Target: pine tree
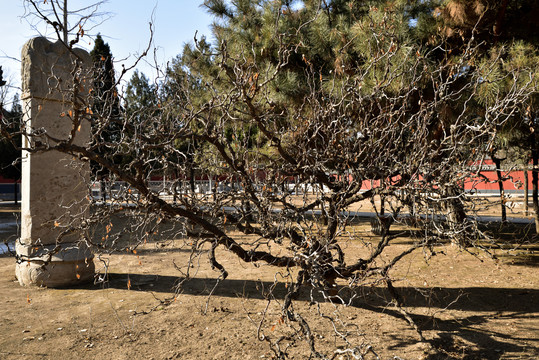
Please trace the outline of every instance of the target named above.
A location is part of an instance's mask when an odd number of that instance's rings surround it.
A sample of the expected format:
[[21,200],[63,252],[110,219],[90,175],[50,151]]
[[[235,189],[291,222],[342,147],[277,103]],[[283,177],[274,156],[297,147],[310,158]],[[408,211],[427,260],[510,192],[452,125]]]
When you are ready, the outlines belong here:
[[135,71],[127,85],[124,98],[125,103],[124,104],[126,115],[130,122],[137,123],[143,122],[147,116],[151,116],[155,109],[158,103],[158,98],[156,90],[144,73],[137,71]]
[[[22,138],[20,134],[20,127],[22,123],[22,109],[18,94],[15,94],[12,101],[11,112],[5,112],[1,115],[5,116],[4,123],[9,125],[7,126],[5,134],[8,136],[2,136],[0,139],[0,175],[5,178],[14,180],[15,182],[21,178],[20,159],[21,154],[20,149],[22,142]],[[14,183],[14,201],[17,202],[17,185]]]
[[94,116],[99,124],[96,130],[101,134],[106,142],[112,141],[120,135],[118,133],[120,128],[119,119],[120,110],[118,94],[116,87],[115,76],[113,65],[113,57],[109,45],[103,41],[102,37],[99,33],[95,39],[94,48],[90,53],[94,66],[94,85],[91,92],[93,101],[92,108]]
[[[368,134],[372,140],[384,139],[388,130],[384,122],[376,126],[368,121],[374,118],[387,118],[405,108],[409,117],[420,116],[428,109],[430,116],[424,116],[425,142],[432,151],[432,161],[440,166],[456,154],[445,151],[448,131],[454,125],[480,126],[484,118],[492,115],[491,102],[500,102],[495,91],[510,85],[511,81],[500,84],[518,69],[512,67],[500,72],[501,59],[507,59],[513,55],[495,56],[492,50],[507,45],[518,36],[535,39],[537,30],[524,34],[513,21],[521,14],[526,19],[535,12],[532,2],[526,1],[518,5],[501,2],[494,4],[488,1],[360,1],[238,1],[208,0],[203,3],[216,18],[213,28],[215,42],[211,44],[202,39],[184,50],[182,58],[189,74],[223,94],[242,84],[236,105],[230,121],[226,121],[224,136],[228,143],[237,143],[241,153],[237,156],[249,159],[251,152],[244,142],[246,130],[255,129],[257,151],[265,154],[266,161],[278,161],[271,135],[285,128],[296,129],[279,143],[294,157],[306,158],[303,140],[311,147],[324,151],[338,144],[344,149],[345,134],[332,134],[330,128],[334,114],[327,112],[327,119],[311,125],[307,120],[317,109],[311,106],[325,100],[343,98],[346,110],[340,115],[350,123],[349,133]],[[412,129],[399,134],[400,152],[393,147],[381,150],[387,156],[367,157],[363,162],[372,164],[362,176],[381,181],[397,174],[405,179],[412,178],[417,173],[404,166],[399,168],[394,165],[413,163],[417,157],[412,146],[405,145],[415,137]],[[455,225],[465,221],[466,216],[458,182],[447,176],[453,176],[451,171],[439,171],[425,177],[438,176],[441,183],[451,184],[442,195],[447,201],[449,221]],[[350,164],[334,150],[324,161],[325,172],[341,174],[348,171]],[[459,165],[472,161],[477,150],[486,154],[491,150],[482,145],[478,150],[471,147],[458,146]],[[266,125],[256,121],[256,114],[277,113]],[[359,86],[360,98],[345,98],[350,86]],[[456,138],[451,140],[451,147],[458,144]],[[300,115],[291,109],[302,108]],[[213,115],[220,120],[221,116],[214,110]],[[490,79],[478,83],[477,78]],[[510,92],[501,91],[506,96],[512,96]]]
[[10,135],[9,137],[2,137],[0,144],[0,152],[2,155],[0,158],[0,173],[3,177],[16,180],[20,178],[20,167],[18,164],[18,160],[20,157],[20,151],[17,147],[21,146],[20,125],[22,121],[22,109],[18,94],[15,94],[12,101],[11,112],[5,112],[5,123],[9,125],[8,131]]
[[[105,42],[99,33],[94,41],[94,47],[90,53],[94,68],[94,80],[91,92],[92,114],[93,112],[92,130],[94,141],[97,147],[96,152],[104,156],[113,149],[115,145],[121,138],[122,124],[121,124],[119,100],[116,85],[113,64],[113,57],[109,45]],[[101,193],[104,199],[106,198],[106,188],[104,180],[110,174],[107,170],[91,161],[91,168],[96,177],[100,181],[101,187]],[[111,161],[118,161],[117,157]]]
[[[536,25],[536,19],[539,14],[539,4],[535,1],[491,1],[485,0],[467,1],[452,0],[444,2],[434,1],[427,2],[430,6],[433,16],[418,16],[416,35],[427,46],[443,43],[436,52],[439,62],[460,63],[461,69],[467,68],[462,73],[463,80],[475,75],[474,69],[487,69],[479,74],[484,80],[478,90],[478,96],[472,101],[467,102],[471,113],[475,112],[476,117],[485,117],[479,109],[494,105],[502,95],[506,96],[514,90],[514,78],[522,88],[531,89],[538,86],[534,78],[539,72],[538,60],[539,48],[539,30]],[[531,157],[534,163],[539,163],[539,154],[536,136],[537,128],[536,94],[527,98],[508,120],[496,129],[497,137],[485,151],[489,154],[499,169],[501,162],[496,155],[497,150],[506,149],[510,146],[517,146],[522,150],[521,158]],[[534,170],[531,177],[534,188],[534,205],[536,216],[536,230],[539,234],[539,176]],[[498,182],[500,186],[502,217],[505,218],[505,202],[502,178],[498,170]]]

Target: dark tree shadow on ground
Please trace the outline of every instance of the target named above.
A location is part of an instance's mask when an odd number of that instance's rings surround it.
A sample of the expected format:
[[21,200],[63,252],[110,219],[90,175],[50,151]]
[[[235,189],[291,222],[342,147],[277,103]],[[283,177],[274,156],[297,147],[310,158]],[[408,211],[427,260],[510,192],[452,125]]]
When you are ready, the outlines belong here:
[[[539,340],[535,338],[517,338],[509,332],[500,332],[478,328],[495,318],[513,320],[537,319],[539,315],[539,289],[492,288],[488,287],[476,288],[427,288],[397,287],[407,309],[421,330],[437,330],[437,336],[429,342],[438,352],[426,355],[425,359],[431,360],[446,359],[505,359],[510,354],[529,353],[530,349],[520,343],[532,344],[532,351],[539,353]],[[182,278],[156,275],[110,273],[106,283],[84,287],[95,289],[105,287],[125,290],[130,282],[130,291],[149,291],[154,293],[171,294]],[[252,299],[267,299],[269,288],[274,288],[270,296],[283,300],[288,290],[283,283],[274,284],[270,282],[247,280],[226,279],[220,282],[212,296]],[[347,303],[354,294],[353,299],[349,302],[350,306],[388,315],[406,321],[398,310],[388,305],[391,301],[391,296],[385,288],[360,288],[354,291],[343,287],[339,293]],[[198,296],[208,296],[218,280],[217,278],[194,278],[183,283],[179,292],[183,294]],[[486,313],[483,315],[464,316],[444,321],[434,315],[428,316],[414,313],[413,308],[431,308],[434,314],[438,310],[445,309]],[[306,287],[300,294],[298,301],[325,301],[321,291]],[[419,339],[394,337],[394,349],[417,343]],[[536,329],[529,329],[529,333],[533,334]],[[474,344],[472,349],[466,344]]]

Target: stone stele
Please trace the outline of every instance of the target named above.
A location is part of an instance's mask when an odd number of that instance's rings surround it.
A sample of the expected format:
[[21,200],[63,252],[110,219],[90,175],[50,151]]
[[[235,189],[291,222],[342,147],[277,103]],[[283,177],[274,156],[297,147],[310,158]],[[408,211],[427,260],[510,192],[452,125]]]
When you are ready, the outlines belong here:
[[[21,236],[16,245],[17,262],[16,275],[20,284],[53,287],[67,286],[83,282],[93,278],[95,268],[92,254],[88,246],[82,241],[81,233],[75,230],[87,213],[89,204],[87,183],[90,175],[89,164],[71,156],[54,150],[40,151],[22,151]],[[90,121],[84,119],[89,86],[92,82],[91,75],[91,58],[86,51],[79,49],[70,50],[60,41],[53,43],[44,38],[40,37],[29,40],[24,46],[22,52],[22,80],[23,124],[27,135],[23,137],[23,149],[34,149],[43,145],[51,147],[63,142],[84,146],[90,140]]]

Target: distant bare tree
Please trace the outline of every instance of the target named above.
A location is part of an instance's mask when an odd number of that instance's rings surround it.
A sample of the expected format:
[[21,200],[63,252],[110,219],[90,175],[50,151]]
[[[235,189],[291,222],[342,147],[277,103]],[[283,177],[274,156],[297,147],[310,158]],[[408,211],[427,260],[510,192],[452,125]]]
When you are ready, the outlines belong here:
[[80,38],[91,31],[109,17],[109,13],[100,12],[99,8],[108,1],[104,0],[90,2],[79,8],[68,8],[69,0],[50,0],[46,1],[24,0],[23,3],[27,12],[24,16],[35,29],[36,24],[45,24],[52,27],[58,39],[62,40],[67,45],[72,46],[78,42]]

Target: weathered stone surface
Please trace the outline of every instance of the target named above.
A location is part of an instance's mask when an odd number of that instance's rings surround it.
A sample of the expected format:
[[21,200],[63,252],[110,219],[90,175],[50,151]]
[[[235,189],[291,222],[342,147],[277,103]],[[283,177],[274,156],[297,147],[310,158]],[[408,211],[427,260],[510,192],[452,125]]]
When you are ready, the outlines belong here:
[[[22,93],[22,98],[43,98],[65,102],[70,102],[73,94],[71,90],[73,84],[71,73],[75,67],[76,63],[90,65],[91,59],[88,53],[81,49],[73,49],[71,52],[62,42],[58,41],[53,43],[43,37],[38,37],[30,40],[24,45],[21,53]],[[80,72],[80,76],[87,77],[88,72],[84,73]],[[86,71],[90,68],[86,66]]]
[[[73,225],[77,225],[88,211],[88,191],[87,184],[90,172],[89,164],[57,151],[34,152],[22,151],[21,236],[16,247],[18,259],[16,275],[22,285],[63,286],[86,280],[93,275],[94,267],[91,253],[87,247],[79,244],[80,236],[77,232],[65,232]],[[90,121],[75,116],[75,107],[84,109],[89,86],[92,82],[90,71],[92,62],[88,53],[80,49],[70,52],[62,42],[51,43],[46,38],[35,38],[26,43],[22,51],[23,121],[27,132],[33,136],[23,138],[23,148],[30,148],[36,145],[54,146],[61,142],[71,141],[77,145],[84,145],[90,140]]]
[[[17,244],[16,250],[19,257],[16,267],[16,277],[21,285],[31,285],[53,287],[60,287],[73,285],[92,280],[95,270],[95,266],[93,262],[93,255],[89,249],[83,245],[75,243],[68,243],[49,246],[35,247]],[[31,256],[24,256],[28,254]]]

